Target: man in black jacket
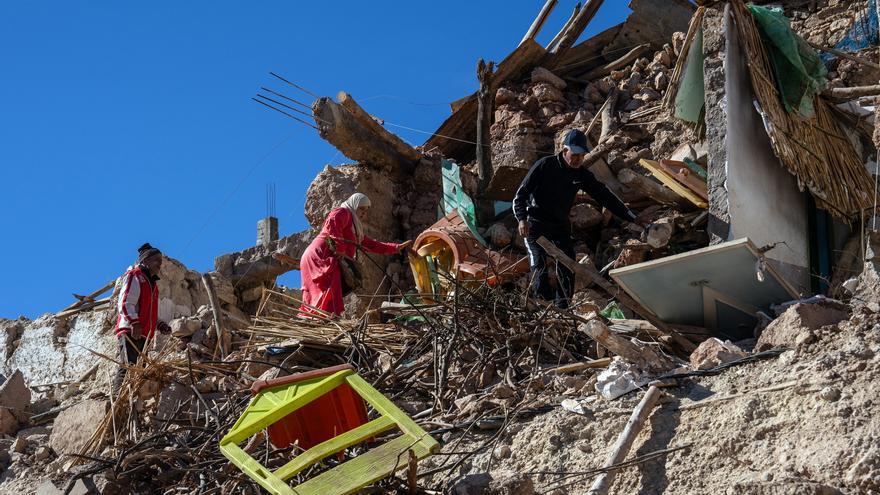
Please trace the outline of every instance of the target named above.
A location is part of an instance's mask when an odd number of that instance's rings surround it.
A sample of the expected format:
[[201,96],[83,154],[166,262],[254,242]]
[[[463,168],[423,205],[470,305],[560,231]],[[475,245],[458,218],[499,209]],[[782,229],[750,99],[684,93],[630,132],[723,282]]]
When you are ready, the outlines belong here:
[[584,191],[622,220],[636,222],[636,215],[586,168],[580,168],[588,147],[586,137],[580,130],[572,129],[566,135],[562,153],[541,158],[532,166],[516,193],[513,203],[514,214],[518,222],[518,227],[528,249],[534,295],[545,300],[554,300],[557,307],[566,308],[574,288],[574,274],[562,265],[557,263],[557,286],[555,290],[550,285],[546,266],[547,254],[536,242],[539,237],[545,237],[570,257],[575,257],[570,229],[569,213],[578,190]]

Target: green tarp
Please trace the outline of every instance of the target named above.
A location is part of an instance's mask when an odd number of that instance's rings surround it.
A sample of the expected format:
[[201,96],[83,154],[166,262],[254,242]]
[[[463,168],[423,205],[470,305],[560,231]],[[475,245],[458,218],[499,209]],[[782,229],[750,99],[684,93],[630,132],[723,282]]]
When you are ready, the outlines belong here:
[[444,159],[441,164],[442,166],[442,182],[443,192],[441,217],[449,214],[457,210],[459,214],[464,220],[469,229],[475,238],[486,247],[486,240],[478,233],[475,209],[472,199],[463,191],[461,183],[459,166],[451,161]]
[[689,50],[681,81],[680,88],[676,94],[674,116],[682,120],[697,124],[702,120],[705,96],[704,73],[703,33],[701,28],[696,35]]
[[816,52],[801,38],[792,31],[789,20],[779,9],[750,5],[748,7],[755,21],[772,66],[778,90],[785,108],[790,113],[796,113],[806,119],[814,115],[813,101],[816,95],[824,89],[827,81],[827,70]]

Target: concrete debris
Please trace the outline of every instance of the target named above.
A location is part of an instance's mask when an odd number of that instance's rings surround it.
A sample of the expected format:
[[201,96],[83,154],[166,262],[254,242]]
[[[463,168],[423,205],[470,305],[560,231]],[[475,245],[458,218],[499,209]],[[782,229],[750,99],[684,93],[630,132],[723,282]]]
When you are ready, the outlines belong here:
[[808,344],[815,340],[813,333],[822,327],[835,325],[841,321],[846,320],[848,316],[846,312],[835,308],[817,304],[796,304],[788,309],[779,317],[764,329],[758,339],[755,349],[761,351],[777,347],[795,347],[802,344]]
[[17,369],[0,387],[0,407],[6,408],[14,412],[22,413],[29,407],[31,400],[31,391],[26,384],[22,373]]
[[61,454],[77,454],[84,447],[94,431],[98,418],[103,418],[107,410],[108,401],[90,399],[82,402],[60,413],[55,420],[49,443],[52,449]]
[[599,373],[596,379],[595,389],[601,396],[607,400],[613,400],[627,393],[642,387],[652,381],[653,377],[645,373],[634,365],[625,361],[619,357],[615,357],[610,365],[604,370]]
[[748,354],[736,345],[729,341],[722,341],[713,337],[703,342],[693,352],[690,357],[690,364],[693,369],[698,370],[704,370],[714,368],[720,365],[746,357]]

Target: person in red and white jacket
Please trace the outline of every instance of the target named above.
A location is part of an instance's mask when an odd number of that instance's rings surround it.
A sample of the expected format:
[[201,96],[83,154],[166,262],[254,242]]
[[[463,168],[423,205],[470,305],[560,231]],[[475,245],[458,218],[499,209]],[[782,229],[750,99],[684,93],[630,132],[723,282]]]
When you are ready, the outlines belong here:
[[154,335],[157,329],[164,334],[170,332],[170,326],[158,319],[158,277],[162,264],[162,253],[147,242],[139,248],[137,262],[123,275],[117,304],[118,314],[116,333],[119,343],[119,355],[121,364],[112,383],[112,392],[115,397],[125,377],[127,365],[136,363],[146,344]]

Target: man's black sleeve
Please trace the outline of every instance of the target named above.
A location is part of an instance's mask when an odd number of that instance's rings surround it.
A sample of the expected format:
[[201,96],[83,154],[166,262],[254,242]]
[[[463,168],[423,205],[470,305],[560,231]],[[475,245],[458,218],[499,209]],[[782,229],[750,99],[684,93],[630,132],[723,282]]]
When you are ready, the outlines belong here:
[[517,191],[513,200],[513,210],[515,218],[519,221],[527,220],[527,207],[531,195],[539,183],[541,174],[540,170],[542,161],[537,161],[531,168],[523,180]]
[[596,179],[593,173],[585,169],[581,169],[582,175],[582,190],[588,194],[602,206],[609,209],[613,214],[621,219],[631,222],[635,220],[636,216],[620,199],[609,190],[605,184]]

